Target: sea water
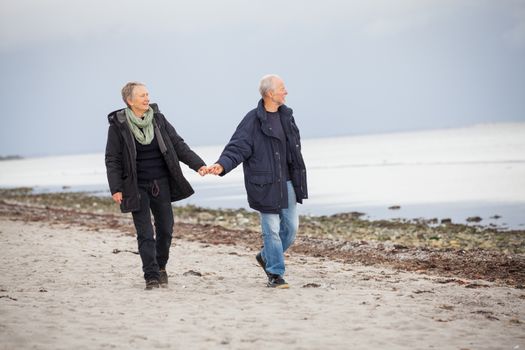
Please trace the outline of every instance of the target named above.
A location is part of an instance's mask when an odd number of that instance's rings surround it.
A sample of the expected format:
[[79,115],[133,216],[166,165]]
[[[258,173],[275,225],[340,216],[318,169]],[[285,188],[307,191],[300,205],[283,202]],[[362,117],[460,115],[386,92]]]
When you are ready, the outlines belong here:
[[[481,216],[483,225],[495,224],[501,227],[525,229],[525,123],[498,123],[451,129],[327,138],[303,140],[302,149],[308,172],[309,198],[299,208],[301,214],[324,215],[354,211],[364,212],[369,219],[398,218],[450,219],[461,224],[470,216]],[[64,191],[87,191],[109,196],[103,153],[20,159],[0,162],[0,187],[30,186],[41,192]],[[182,164],[183,172],[196,191],[195,195],[179,203],[212,208],[247,208],[241,165],[225,177],[207,176],[203,178]],[[224,145],[200,147],[189,145],[209,164],[215,163]],[[400,207],[394,210],[389,207]]]

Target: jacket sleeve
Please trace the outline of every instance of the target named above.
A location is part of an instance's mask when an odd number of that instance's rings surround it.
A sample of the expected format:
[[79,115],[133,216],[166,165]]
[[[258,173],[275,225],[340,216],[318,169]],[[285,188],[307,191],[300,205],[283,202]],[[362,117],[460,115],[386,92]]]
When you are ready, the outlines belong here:
[[226,145],[217,162],[225,169],[220,175],[221,176],[225,175],[251,156],[253,152],[253,118],[246,116],[241,122],[232,136],[228,144]]
[[179,159],[181,161],[187,165],[193,170],[198,171],[201,167],[207,165],[184,141],[182,137],[178,134],[173,126],[165,118],[165,127]]
[[117,192],[122,192],[122,146],[120,136],[119,136],[117,127],[113,124],[110,124],[108,131],[108,135],[105,153],[105,160],[108,182],[110,189],[112,195]]

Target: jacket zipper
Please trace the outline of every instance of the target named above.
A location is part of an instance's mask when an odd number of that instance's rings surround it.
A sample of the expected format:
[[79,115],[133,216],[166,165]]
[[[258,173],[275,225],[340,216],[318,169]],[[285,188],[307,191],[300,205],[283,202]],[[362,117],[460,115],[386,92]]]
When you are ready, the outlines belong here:
[[[124,141],[127,146],[127,151],[130,162],[131,168],[131,173],[130,175],[135,186],[138,188],[136,171],[136,146],[134,141],[134,137],[131,131],[127,125],[123,125],[124,130],[122,130],[122,136],[123,134]],[[128,137],[126,137],[126,133],[126,129]]]
[[[280,200],[278,204],[278,208],[280,209],[281,207],[283,196],[283,185],[281,180],[282,170],[279,152],[274,150],[274,142],[271,142],[272,154],[272,158],[273,158],[275,154],[277,156],[278,166],[278,172],[279,170],[278,177],[280,197]],[[268,136],[280,142],[280,141],[276,136],[272,135],[266,135]],[[273,133],[272,128],[268,126],[268,130]]]
[[[278,164],[279,173],[278,175],[278,179],[280,190],[280,200],[278,206],[280,209],[281,207],[281,206],[284,194],[283,193],[283,188],[282,173],[282,169],[281,160],[280,160],[282,155],[279,154],[279,152],[276,152]],[[280,142],[280,141],[281,140],[277,141]]]

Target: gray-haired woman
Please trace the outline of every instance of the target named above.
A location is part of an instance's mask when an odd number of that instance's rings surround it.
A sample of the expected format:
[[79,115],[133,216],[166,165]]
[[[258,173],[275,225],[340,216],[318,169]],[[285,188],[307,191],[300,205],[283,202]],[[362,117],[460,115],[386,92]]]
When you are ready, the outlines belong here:
[[[131,212],[137,233],[138,247],[143,266],[146,289],[156,288],[160,286],[167,286],[168,280],[166,265],[168,261],[174,222],[171,202],[187,198],[195,192],[183,175],[178,161],[183,162],[203,176],[207,173],[206,163],[194,152],[193,152],[159,110],[156,104],[150,104],[149,94],[144,84],[136,82],[129,82],[122,88],[122,97],[127,107],[108,114],[109,127],[105,158],[109,186],[114,201],[118,203],[122,212]],[[151,213],[153,212],[155,231],[151,222]]]

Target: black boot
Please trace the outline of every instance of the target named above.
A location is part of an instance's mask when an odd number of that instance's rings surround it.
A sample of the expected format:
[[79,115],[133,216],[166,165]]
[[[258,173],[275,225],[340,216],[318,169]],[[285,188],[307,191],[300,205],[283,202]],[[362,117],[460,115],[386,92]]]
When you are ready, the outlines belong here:
[[268,284],[267,282],[267,287],[271,288],[284,289],[288,289],[289,287],[288,283],[284,280],[282,276],[270,274],[269,277]]
[[146,285],[145,290],[151,290],[155,288],[159,288],[159,280],[157,279],[148,279],[150,280],[146,280]]
[[168,277],[167,273],[165,269],[161,269],[159,272],[160,276],[159,277],[159,281],[160,287],[166,288],[168,285]]

